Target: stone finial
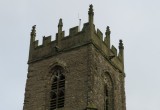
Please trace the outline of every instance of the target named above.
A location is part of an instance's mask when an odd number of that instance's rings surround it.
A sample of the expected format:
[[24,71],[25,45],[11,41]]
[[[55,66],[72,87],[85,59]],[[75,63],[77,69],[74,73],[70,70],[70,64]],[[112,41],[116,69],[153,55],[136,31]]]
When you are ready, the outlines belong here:
[[119,40],[119,49],[122,50],[124,49],[123,42],[122,40]]
[[93,10],[93,6],[92,3],[89,7],[89,12],[88,13],[93,15],[94,14]]
[[118,55],[121,60],[123,65],[122,64],[123,68],[122,66],[123,71],[122,69],[123,73],[124,71],[124,50],[123,41],[121,40],[119,40],[119,55]]
[[63,36],[62,31],[63,23],[61,18],[59,19],[58,28],[58,32],[56,38],[56,44],[57,42],[56,46],[56,50],[59,50],[61,47],[61,40]]
[[62,18],[60,18],[59,21],[58,27],[62,27],[63,25]]
[[[35,42],[36,32],[36,25],[35,25],[31,27],[33,28],[32,29],[30,35],[30,46],[29,57],[29,61],[31,59],[33,50],[36,46],[36,42],[38,46],[38,41]],[[33,44],[33,42],[34,42],[34,43]]]
[[34,25],[33,27],[32,25],[31,36],[36,36],[36,25]]
[[110,28],[111,27],[107,26],[106,31],[106,36],[110,35],[111,33]]
[[109,26],[107,26],[105,36],[106,34],[105,40],[104,41],[108,48],[110,48],[110,36],[111,32]]
[[89,11],[88,12],[89,17],[88,20],[89,18],[89,23],[92,24],[93,22],[94,11],[93,10],[93,6],[92,3],[89,7]]
[[58,33],[61,33],[62,31],[63,23],[61,18],[59,19],[58,28]]

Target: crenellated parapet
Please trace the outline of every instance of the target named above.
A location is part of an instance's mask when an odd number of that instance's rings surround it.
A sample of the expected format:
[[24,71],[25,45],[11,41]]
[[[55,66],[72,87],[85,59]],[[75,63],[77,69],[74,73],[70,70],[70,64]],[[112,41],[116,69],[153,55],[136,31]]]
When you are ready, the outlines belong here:
[[124,47],[122,41],[123,40],[120,40],[119,47],[119,51],[117,51],[117,49],[112,45],[111,47],[110,40],[110,36],[111,32],[109,26],[107,26],[104,39],[103,41],[103,34],[99,29],[95,30],[95,27],[93,19],[94,14],[92,5],[91,4],[88,13],[88,22],[83,24],[82,30],[79,30],[79,27],[77,26],[74,27],[69,29],[69,35],[67,36],[65,36],[65,31],[63,31],[63,23],[62,19],[59,20],[58,27],[58,31],[55,37],[56,39],[53,41],[51,41],[51,36],[43,37],[43,40],[42,45],[40,45],[38,44],[38,40],[34,40],[36,39],[36,27],[35,25],[32,27],[30,44],[30,48],[29,59],[28,63],[46,58],[46,57],[50,57],[66,51],[72,49],[89,44],[93,44],[104,56],[108,61],[118,69],[123,72],[124,72],[124,65],[123,51]]

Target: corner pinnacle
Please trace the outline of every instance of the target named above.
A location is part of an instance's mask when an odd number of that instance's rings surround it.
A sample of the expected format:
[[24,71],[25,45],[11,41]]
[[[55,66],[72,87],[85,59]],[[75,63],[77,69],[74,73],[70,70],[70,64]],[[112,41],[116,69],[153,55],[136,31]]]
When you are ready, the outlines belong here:
[[106,36],[109,35],[110,35],[111,31],[110,32],[110,28],[111,27],[107,26],[106,31]]
[[36,25],[34,25],[33,27],[32,25],[31,36],[33,35],[36,36]]
[[62,26],[61,27],[64,25],[63,24],[62,19],[60,17],[58,27]]
[[123,42],[120,38],[119,43],[119,49],[124,49]]
[[93,6],[92,3],[89,7],[88,16],[89,14],[88,19],[90,24],[93,24],[94,18],[93,19],[94,14],[93,10]]

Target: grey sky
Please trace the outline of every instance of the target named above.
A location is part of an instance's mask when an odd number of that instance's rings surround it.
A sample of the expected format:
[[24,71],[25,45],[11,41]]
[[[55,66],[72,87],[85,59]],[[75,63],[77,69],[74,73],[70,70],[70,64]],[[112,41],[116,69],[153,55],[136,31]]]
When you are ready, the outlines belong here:
[[160,23],[160,0],[0,0],[0,68],[0,110],[21,110],[23,106],[25,86],[27,73],[27,63],[29,47],[30,33],[32,25],[37,25],[37,39],[42,40],[42,36],[47,35],[45,36],[52,35],[53,41],[57,29],[58,19],[61,18],[63,19],[64,29],[67,35],[70,28],[78,25],[78,14],[82,20],[82,24],[87,22],[88,14],[88,10],[89,4],[93,3],[95,15],[95,22],[96,28],[98,28],[104,33],[107,25],[109,25],[111,29],[111,41],[113,45],[118,46],[118,40],[123,38],[125,49],[125,61],[126,83],[126,98],[127,110],[160,110],[160,71],[159,67],[160,60],[159,55],[160,57],[160,33],[159,29]]

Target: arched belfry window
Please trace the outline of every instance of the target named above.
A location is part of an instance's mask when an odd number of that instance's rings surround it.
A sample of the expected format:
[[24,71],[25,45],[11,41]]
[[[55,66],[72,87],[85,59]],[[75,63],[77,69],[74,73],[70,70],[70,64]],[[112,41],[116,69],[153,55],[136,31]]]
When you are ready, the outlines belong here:
[[64,107],[64,103],[65,99],[64,94],[65,96],[65,80],[64,69],[60,66],[55,66],[51,71],[53,76],[52,78],[51,93],[50,109],[51,110],[55,110],[56,108],[60,108]]

